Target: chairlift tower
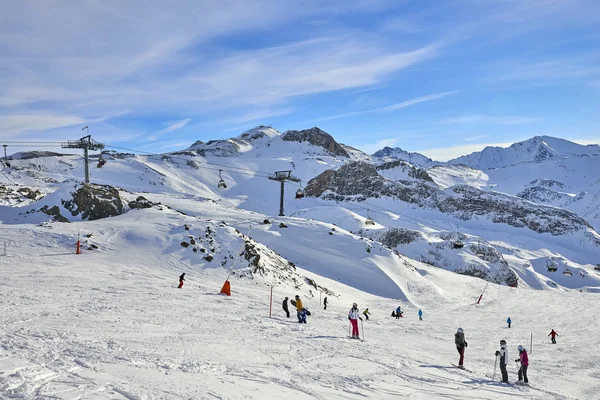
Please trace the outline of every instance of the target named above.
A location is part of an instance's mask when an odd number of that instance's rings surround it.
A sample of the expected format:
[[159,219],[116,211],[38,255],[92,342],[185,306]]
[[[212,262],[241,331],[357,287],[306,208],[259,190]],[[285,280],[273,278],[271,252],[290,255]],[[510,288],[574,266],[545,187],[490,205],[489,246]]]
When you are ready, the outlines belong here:
[[[104,149],[105,145],[102,143],[97,142],[91,139],[91,135],[86,135],[88,136],[83,137],[78,140],[70,140],[66,142],[61,143],[61,148],[78,149],[84,149],[85,180],[85,184],[89,183],[89,163],[88,154],[89,150],[95,151]],[[89,129],[86,125],[82,130],[87,128],[89,133]]]
[[300,179],[296,177],[291,174],[291,169],[286,171],[276,171],[274,175],[269,177],[270,180],[279,181],[281,185],[280,198],[280,209],[279,216],[284,216],[284,189],[285,181],[300,182]]

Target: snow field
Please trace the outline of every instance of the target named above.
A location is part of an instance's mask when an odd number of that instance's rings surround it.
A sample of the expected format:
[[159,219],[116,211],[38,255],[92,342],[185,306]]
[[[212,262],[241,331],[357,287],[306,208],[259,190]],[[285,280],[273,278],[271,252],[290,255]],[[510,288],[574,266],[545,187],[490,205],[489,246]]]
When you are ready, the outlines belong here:
[[[254,280],[232,278],[232,297],[217,294],[228,272],[222,268],[208,268],[184,257],[186,250],[172,246],[182,239],[178,228],[191,219],[172,213],[144,210],[101,221],[35,226],[2,226],[2,235],[13,238],[7,257],[0,257],[0,398],[117,399],[389,399],[401,397],[420,399],[499,399],[519,397],[529,399],[591,399],[600,391],[596,297],[586,293],[530,290],[489,285],[480,306],[473,306],[486,282],[413,262],[414,268],[402,270],[383,253],[373,252],[363,263],[387,272],[375,279],[397,283],[404,296],[400,301],[377,296],[319,276],[317,267],[299,272],[335,292],[326,311],[320,308],[318,295],[283,284],[274,287],[273,318],[269,318],[269,287],[261,277]],[[516,345],[529,346],[530,333],[534,332],[529,374],[531,387],[505,386],[491,377],[499,339],[507,339],[511,359],[517,359]],[[299,238],[306,241],[302,252],[320,243],[313,235],[321,226],[307,222],[282,233],[279,239],[282,255]],[[347,312],[353,301],[372,312],[372,319],[364,322],[366,342],[347,340]],[[299,293],[313,314],[306,325],[284,317],[280,300]],[[473,373],[457,370],[450,365],[458,360],[452,336],[458,326],[464,327],[468,345],[465,364]],[[91,239],[101,249],[73,255],[77,231],[95,232]],[[396,320],[389,316],[399,304],[405,309],[404,319]],[[257,228],[251,236],[266,242],[271,233]],[[556,346],[546,336],[552,327],[560,334]],[[175,289],[180,272],[186,272],[186,282],[182,290]],[[516,380],[516,369],[513,362],[508,367],[511,382]],[[417,321],[418,307],[424,310],[424,321]],[[506,329],[506,317],[513,318],[513,329]]]

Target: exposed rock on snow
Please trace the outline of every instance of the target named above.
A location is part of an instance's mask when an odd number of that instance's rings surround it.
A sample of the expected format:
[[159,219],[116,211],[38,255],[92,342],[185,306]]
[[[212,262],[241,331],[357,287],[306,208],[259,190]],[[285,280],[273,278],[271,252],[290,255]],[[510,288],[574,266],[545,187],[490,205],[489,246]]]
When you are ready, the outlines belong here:
[[72,216],[77,216],[81,213],[81,219],[88,220],[94,220],[119,215],[123,213],[123,206],[119,192],[116,188],[108,185],[84,184],[79,187],[75,192],[72,192],[72,200],[62,200],[62,205],[71,212]]
[[307,142],[315,146],[318,146],[323,148],[333,155],[339,156],[350,157],[348,153],[332,136],[318,128],[316,127],[310,129],[298,131],[294,130],[287,131],[280,137],[285,141]]

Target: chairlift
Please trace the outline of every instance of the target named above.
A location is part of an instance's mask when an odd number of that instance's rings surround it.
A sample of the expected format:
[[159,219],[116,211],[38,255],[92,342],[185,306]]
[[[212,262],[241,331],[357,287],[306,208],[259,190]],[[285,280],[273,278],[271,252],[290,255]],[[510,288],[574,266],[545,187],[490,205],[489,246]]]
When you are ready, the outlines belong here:
[[365,221],[365,225],[375,225],[374,221],[373,220],[370,216],[369,214],[369,210],[367,208],[367,219]]
[[565,266],[563,271],[563,275],[572,276],[572,271]]
[[302,199],[305,195],[304,191],[302,190],[301,181],[300,184],[299,188],[296,192],[295,197],[297,199]]
[[550,272],[556,272],[558,269],[557,265],[555,261],[551,259],[548,259],[546,262],[547,270]]
[[219,189],[226,189],[227,187],[226,183],[222,178],[222,171],[223,170],[219,169],[219,177],[220,179],[217,186],[218,186]]
[[106,161],[102,156],[101,154],[98,159],[97,169],[98,168],[102,168],[102,166],[106,164]]

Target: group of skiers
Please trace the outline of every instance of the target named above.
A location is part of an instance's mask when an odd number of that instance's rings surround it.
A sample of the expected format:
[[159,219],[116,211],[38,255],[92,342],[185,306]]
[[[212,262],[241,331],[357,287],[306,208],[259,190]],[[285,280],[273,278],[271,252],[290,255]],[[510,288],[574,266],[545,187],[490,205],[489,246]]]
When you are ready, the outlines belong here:
[[[500,340],[500,349],[495,352],[496,360],[496,364],[498,361],[498,356],[500,361],[500,369],[503,383],[509,383],[507,368],[509,358],[508,353],[507,342],[504,340]],[[518,371],[518,383],[528,383],[527,371],[529,364],[528,354],[525,348],[521,344],[517,348],[519,352],[519,358],[515,360],[519,368]],[[468,345],[465,339],[463,328],[458,328],[455,334],[455,344],[460,357],[458,367],[464,369],[464,353]],[[551,336],[552,343],[556,344],[555,337],[559,335],[552,329],[548,336]],[[507,321],[509,329],[512,321],[511,322],[510,316]]]
[[296,309],[297,313],[298,323],[307,323],[306,320],[307,315],[310,316],[310,312],[304,307],[302,301],[298,295],[296,295],[294,300],[289,300],[289,298],[285,297],[282,304],[283,309],[286,314],[287,318],[289,318],[290,314],[288,306],[288,300]]

